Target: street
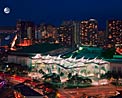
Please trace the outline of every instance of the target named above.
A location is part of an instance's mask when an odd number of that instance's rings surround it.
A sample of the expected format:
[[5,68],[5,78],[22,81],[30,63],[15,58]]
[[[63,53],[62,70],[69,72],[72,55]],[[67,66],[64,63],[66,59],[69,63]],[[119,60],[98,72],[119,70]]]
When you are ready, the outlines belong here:
[[84,95],[91,96],[105,96],[103,98],[106,96],[107,97],[108,96],[112,96],[116,95],[116,90],[117,90],[115,86],[111,85],[107,85],[105,86],[98,86],[94,87],[80,88],[66,89],[59,89],[60,97],[61,98],[82,98],[80,97]]

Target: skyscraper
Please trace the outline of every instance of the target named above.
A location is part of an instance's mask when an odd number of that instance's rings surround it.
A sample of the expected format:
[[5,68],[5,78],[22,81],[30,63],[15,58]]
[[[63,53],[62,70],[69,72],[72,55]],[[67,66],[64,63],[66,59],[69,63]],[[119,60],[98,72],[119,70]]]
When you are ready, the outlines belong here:
[[74,46],[79,46],[80,44],[80,22],[78,21],[73,21],[73,40],[72,38],[73,42],[72,40]]
[[80,26],[80,35],[81,43],[80,41],[81,45],[92,45],[90,46],[95,45],[99,44],[98,43],[98,24],[96,20],[94,19],[89,19],[91,20],[87,20],[81,21]]
[[40,24],[40,26],[38,28],[38,32],[40,36],[40,42],[45,43],[43,42],[56,43],[57,39],[57,28],[55,26],[47,24]]
[[98,31],[98,46],[103,48],[104,47],[105,49],[106,45],[106,31]]
[[77,21],[64,21],[60,27],[58,29],[59,39],[59,43],[60,43],[65,46],[68,46],[75,47],[80,44],[80,31],[78,30],[80,30],[79,26],[80,28],[79,24],[81,24]]
[[122,46],[122,20],[108,20],[107,23],[107,46],[110,47],[117,47]]
[[[35,26],[33,22],[30,21],[21,21],[21,20],[17,21],[17,23],[16,23],[16,29],[18,34],[18,44],[22,44],[27,41],[27,42],[33,42],[35,40]],[[25,40],[27,40],[25,41]],[[29,43],[28,43],[29,44]],[[31,43],[30,43],[31,44]]]
[[73,29],[72,25],[64,25],[60,26],[58,29],[57,27],[58,33],[58,39],[60,44],[64,46],[72,46],[72,33],[73,35],[72,31],[73,33]]

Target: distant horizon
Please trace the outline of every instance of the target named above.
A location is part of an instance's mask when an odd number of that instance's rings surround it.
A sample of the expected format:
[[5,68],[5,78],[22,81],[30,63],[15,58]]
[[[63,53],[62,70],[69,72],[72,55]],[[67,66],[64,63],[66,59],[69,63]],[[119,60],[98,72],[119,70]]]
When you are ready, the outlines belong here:
[[39,25],[43,23],[46,24],[55,25],[53,26],[57,27],[61,26],[62,22],[67,21],[82,21],[91,19],[95,19],[98,23],[98,29],[102,30],[106,30],[106,22],[109,20],[122,20],[122,19],[119,19],[115,18],[117,19],[113,18],[115,19],[110,18],[112,19],[102,20],[96,20],[98,19],[91,17],[93,18],[79,19],[75,20],[77,19],[72,20],[74,19],[71,19],[67,20],[69,19],[65,20],[60,21],[60,20],[57,22],[55,22],[55,21],[51,23],[51,22],[46,21],[44,22],[45,21],[40,22],[40,23],[32,20],[20,19],[19,19],[14,22],[1,25],[3,24],[1,22],[0,27],[8,27],[6,26],[16,27],[16,22],[20,20],[23,21],[30,21],[34,23],[35,25]]

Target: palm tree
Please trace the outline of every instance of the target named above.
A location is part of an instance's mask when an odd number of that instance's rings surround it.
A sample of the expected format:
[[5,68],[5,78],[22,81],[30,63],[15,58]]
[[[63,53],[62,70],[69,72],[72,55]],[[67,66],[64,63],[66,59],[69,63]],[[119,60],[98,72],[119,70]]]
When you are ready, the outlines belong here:
[[64,76],[64,73],[62,72],[61,71],[60,76]]
[[[100,65],[96,65],[95,68],[98,69],[99,79],[101,75],[101,71],[103,75],[104,74],[107,72],[107,71],[105,67],[105,66]],[[102,72],[103,70],[104,72],[105,73]]]
[[49,67],[47,67],[48,73],[52,73],[51,70],[51,68]]
[[106,70],[104,66],[101,66],[101,71],[102,69],[105,73],[103,74],[105,74],[107,70]]
[[72,77],[72,73],[69,73],[68,75],[68,79],[70,79]]
[[81,69],[80,73],[83,74],[84,72],[86,76],[86,69]]
[[60,75],[61,71],[60,67],[57,68],[57,69],[57,70]]
[[39,73],[40,73],[44,75],[47,74],[41,69],[40,68]]
[[88,69],[88,64],[86,62],[85,66],[86,64],[85,68],[82,69],[82,67],[80,73],[85,73],[86,78],[87,76],[87,71],[88,73],[87,69],[88,71],[87,67]]
[[97,75],[98,73],[98,78],[100,78],[101,72],[101,66],[99,66],[98,64],[93,67],[98,70]]

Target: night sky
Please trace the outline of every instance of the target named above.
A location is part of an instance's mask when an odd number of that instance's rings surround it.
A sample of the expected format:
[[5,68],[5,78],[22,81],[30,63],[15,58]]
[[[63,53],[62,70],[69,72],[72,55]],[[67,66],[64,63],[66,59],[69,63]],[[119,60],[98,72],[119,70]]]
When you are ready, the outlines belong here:
[[[15,25],[17,20],[21,19],[22,20],[29,20],[34,22],[37,24],[42,23],[42,22],[51,24],[58,25],[64,20],[82,20],[86,19],[95,18],[97,21],[98,19],[99,27],[102,28],[106,25],[105,24],[107,19],[122,19],[122,0],[0,0],[0,25]],[[2,10],[6,7],[8,7],[12,10],[11,11],[9,14],[5,14]]]

